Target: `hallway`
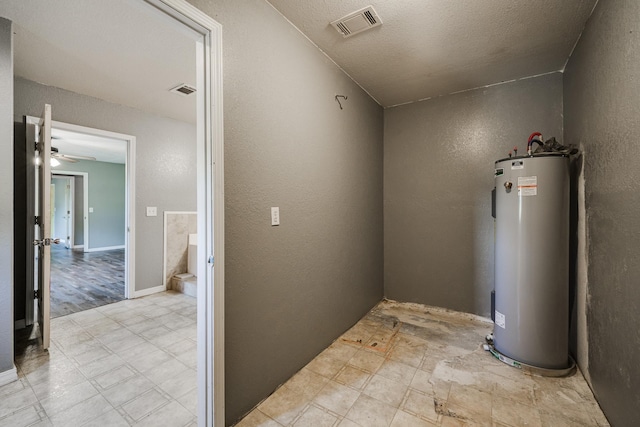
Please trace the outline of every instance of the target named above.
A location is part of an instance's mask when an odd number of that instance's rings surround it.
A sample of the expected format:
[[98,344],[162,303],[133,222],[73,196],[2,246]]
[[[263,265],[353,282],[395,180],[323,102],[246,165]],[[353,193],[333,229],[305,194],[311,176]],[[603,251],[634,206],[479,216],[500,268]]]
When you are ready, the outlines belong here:
[[67,249],[62,245],[51,245],[51,318],[55,318],[124,300],[125,249],[120,249],[96,252],[84,252],[80,250]]

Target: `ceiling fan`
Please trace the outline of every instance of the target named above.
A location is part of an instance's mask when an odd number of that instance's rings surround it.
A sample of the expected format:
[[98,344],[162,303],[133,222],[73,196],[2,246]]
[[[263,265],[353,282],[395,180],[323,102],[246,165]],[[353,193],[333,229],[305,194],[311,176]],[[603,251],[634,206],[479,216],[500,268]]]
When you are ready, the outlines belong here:
[[63,154],[59,153],[57,148],[52,146],[51,149],[51,158],[59,161],[63,161],[67,162],[74,163],[78,162],[78,160],[88,160],[95,161],[96,159],[95,157],[87,156],[83,156]]
[[[76,163],[80,160],[86,160],[95,161],[97,158],[90,156],[83,156],[77,155],[63,154],[59,153],[58,148],[51,145],[51,166],[55,167],[59,165],[61,161],[72,163]],[[54,136],[53,135],[52,140],[61,139]]]

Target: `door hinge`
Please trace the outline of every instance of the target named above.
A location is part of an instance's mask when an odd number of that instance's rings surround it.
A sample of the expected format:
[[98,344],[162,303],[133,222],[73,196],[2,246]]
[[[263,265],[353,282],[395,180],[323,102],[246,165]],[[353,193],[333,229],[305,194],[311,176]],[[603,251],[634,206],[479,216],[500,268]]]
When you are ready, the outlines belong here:
[[210,256],[208,259],[208,263],[212,265],[213,267],[214,263],[214,256]]
[[39,216],[35,216],[35,225],[41,225],[41,217]]
[[39,292],[38,290],[34,290],[34,300],[39,298]]

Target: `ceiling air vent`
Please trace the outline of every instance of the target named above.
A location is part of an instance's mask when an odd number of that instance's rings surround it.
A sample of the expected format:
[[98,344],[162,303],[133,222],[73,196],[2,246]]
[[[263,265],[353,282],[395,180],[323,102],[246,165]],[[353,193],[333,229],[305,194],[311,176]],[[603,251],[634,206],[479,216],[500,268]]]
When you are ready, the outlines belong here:
[[355,12],[349,14],[338,20],[331,22],[331,25],[345,38],[349,37],[361,32],[380,25],[383,23],[371,5]]
[[187,96],[195,92],[196,88],[192,86],[185,84],[181,84],[169,90],[172,92]]

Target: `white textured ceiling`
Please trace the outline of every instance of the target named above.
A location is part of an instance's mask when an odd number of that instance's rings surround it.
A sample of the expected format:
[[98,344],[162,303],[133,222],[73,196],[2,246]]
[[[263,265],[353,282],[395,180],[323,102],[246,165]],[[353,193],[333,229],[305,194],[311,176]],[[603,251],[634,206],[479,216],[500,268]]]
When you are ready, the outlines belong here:
[[195,123],[195,94],[187,97],[167,91],[182,82],[195,86],[195,34],[151,6],[140,0],[0,0],[0,15],[14,22],[15,74],[27,79],[183,121]]
[[[267,0],[333,60],[382,105],[386,107],[525,77],[562,70],[597,0],[325,0],[321,1]],[[383,22],[380,26],[345,39],[328,23],[371,4]]]

